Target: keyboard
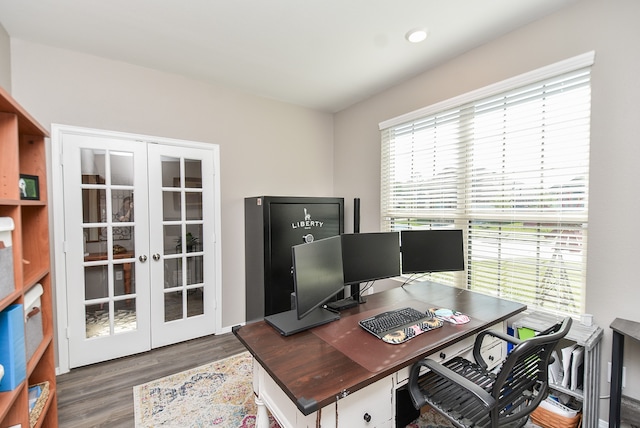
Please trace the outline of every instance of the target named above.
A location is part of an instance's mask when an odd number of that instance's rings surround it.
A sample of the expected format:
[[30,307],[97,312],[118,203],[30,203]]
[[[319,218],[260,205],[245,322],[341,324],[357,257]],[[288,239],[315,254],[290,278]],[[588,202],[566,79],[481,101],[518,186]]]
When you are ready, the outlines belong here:
[[396,344],[402,343],[424,332],[441,327],[443,323],[440,319],[436,318],[430,313],[425,313],[412,308],[411,307],[387,311],[359,321],[359,325],[365,330],[387,343]]

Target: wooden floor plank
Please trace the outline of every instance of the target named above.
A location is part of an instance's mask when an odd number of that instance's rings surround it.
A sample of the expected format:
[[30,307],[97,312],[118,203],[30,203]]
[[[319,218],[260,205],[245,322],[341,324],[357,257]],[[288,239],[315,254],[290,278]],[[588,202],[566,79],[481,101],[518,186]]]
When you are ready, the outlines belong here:
[[232,333],[228,334],[209,336],[110,361],[77,368],[57,377],[59,426],[67,428],[108,427],[112,428],[119,427],[134,427],[133,386],[225,358],[244,351],[244,347]]

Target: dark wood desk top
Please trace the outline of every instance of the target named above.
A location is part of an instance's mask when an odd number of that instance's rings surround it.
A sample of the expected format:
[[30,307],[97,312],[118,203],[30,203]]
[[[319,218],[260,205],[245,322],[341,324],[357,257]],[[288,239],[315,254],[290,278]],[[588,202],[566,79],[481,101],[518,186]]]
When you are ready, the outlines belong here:
[[[286,337],[282,336],[266,322],[261,321],[234,328],[234,333],[259,363],[305,415],[334,402],[339,398],[354,392],[455,343],[463,339],[474,335],[492,325],[505,320],[525,310],[525,305],[431,282],[421,282],[367,296],[367,302],[356,307],[342,312],[340,320]],[[457,326],[446,323],[442,328],[424,333],[400,345],[390,345],[376,338],[358,326],[358,321],[379,312],[406,306],[412,306],[422,310],[434,307],[451,308],[469,315],[472,322]]]

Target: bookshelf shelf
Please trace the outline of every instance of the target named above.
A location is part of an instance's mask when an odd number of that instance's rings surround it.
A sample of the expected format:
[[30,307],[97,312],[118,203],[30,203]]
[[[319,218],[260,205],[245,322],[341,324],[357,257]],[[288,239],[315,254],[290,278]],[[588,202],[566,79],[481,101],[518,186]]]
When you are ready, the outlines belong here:
[[[37,284],[43,287],[40,306],[42,317],[42,339],[26,362],[26,378],[13,390],[0,393],[0,426],[29,426],[28,386],[44,382],[49,382],[49,395],[35,427],[58,427],[53,328],[52,292],[50,266],[46,163],[46,139],[49,133],[25,111],[4,89],[0,88],[0,185],[0,217],[11,217],[15,228],[11,231],[14,284],[15,289],[4,296],[0,296],[0,312],[14,304],[25,304],[25,294]],[[38,176],[38,200],[21,199],[19,185],[20,175]]]
[[[574,397],[583,403],[583,413],[582,426],[586,428],[597,428],[599,423],[599,391],[600,375],[601,341],[603,334],[602,328],[596,325],[586,326],[574,320],[571,329],[564,339],[569,342],[584,347],[584,369],[583,388],[574,390],[555,384],[550,385],[551,389]],[[523,327],[538,331],[542,331],[560,321],[563,317],[541,312],[534,312],[512,323],[515,330]]]

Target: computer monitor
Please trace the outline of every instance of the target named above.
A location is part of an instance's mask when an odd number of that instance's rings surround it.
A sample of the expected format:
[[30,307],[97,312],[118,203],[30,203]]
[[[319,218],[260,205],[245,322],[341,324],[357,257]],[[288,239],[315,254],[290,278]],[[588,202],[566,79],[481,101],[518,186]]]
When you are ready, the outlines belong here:
[[339,319],[339,314],[325,309],[322,305],[344,289],[342,256],[340,235],[292,246],[291,249],[292,253],[295,309],[266,316],[264,320],[285,336],[290,335]]
[[464,247],[462,230],[441,229],[443,230],[404,230],[400,232],[402,273],[420,273],[454,271],[464,270]]
[[337,235],[332,237],[314,241],[309,243],[292,246],[293,275],[297,316],[300,320],[344,289],[341,237]]
[[378,232],[374,233],[342,234],[342,253],[345,284],[357,284],[392,277],[400,276],[400,238],[398,232]]

